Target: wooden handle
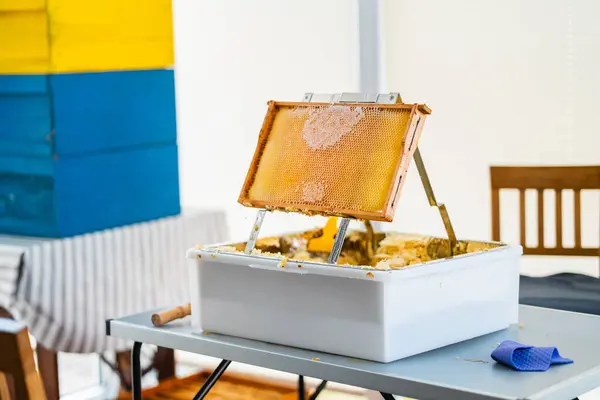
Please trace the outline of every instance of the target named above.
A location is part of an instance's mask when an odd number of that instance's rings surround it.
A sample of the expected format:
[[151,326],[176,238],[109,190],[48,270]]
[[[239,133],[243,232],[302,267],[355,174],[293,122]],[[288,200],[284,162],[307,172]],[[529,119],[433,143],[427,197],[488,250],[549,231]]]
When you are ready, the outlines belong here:
[[154,326],[162,326],[174,320],[183,318],[191,314],[191,304],[189,303],[183,306],[179,306],[173,309],[165,311],[161,313],[152,315],[152,322]]

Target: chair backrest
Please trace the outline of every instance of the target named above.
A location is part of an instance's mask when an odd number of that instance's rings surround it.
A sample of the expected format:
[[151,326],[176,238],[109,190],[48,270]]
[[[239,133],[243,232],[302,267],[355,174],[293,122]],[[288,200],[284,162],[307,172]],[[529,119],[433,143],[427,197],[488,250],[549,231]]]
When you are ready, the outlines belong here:
[[[600,257],[600,242],[597,247],[587,248],[581,246],[581,190],[596,189],[600,190],[600,166],[568,166],[530,167],[492,166],[490,170],[492,194],[491,198],[492,210],[492,240],[500,241],[500,189],[519,189],[520,214],[519,218],[520,234],[520,243],[523,247],[523,253],[530,255],[587,256]],[[538,219],[537,223],[538,243],[537,247],[526,247],[525,224],[526,219],[525,194],[526,189],[537,189],[537,199]],[[571,248],[564,248],[563,243],[562,212],[562,191],[571,189],[574,194],[574,225],[575,245]],[[544,247],[544,198],[543,194],[546,189],[555,190],[556,247]]]
[[[0,372],[12,377],[15,398],[21,400],[45,400],[46,397],[41,378],[36,368],[33,352],[30,341],[27,327],[23,324],[17,321],[0,317],[0,347],[1,351],[0,362]],[[0,394],[3,400],[7,392],[6,388],[7,384],[5,377],[0,378]]]

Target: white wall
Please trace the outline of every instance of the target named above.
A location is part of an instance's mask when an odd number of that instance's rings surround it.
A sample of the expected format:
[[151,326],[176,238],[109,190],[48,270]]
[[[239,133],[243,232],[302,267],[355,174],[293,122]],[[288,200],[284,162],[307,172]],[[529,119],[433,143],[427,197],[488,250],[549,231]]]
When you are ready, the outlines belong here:
[[[237,204],[237,199],[253,154],[268,100],[283,100],[300,101],[305,92],[327,92],[358,91],[358,57],[357,2],[349,0],[316,0],[300,1],[262,0],[221,0],[217,1],[175,0],[176,67],[182,201],[183,205],[222,207],[228,210],[230,230],[235,238],[245,239],[253,224],[255,210],[249,210]],[[276,219],[269,217],[265,222],[264,233],[274,233],[312,223],[305,218],[292,218],[279,215]]]
[[[386,91],[400,91],[407,102],[426,102],[434,110],[426,125],[420,147],[439,201],[446,202],[459,237],[490,238],[489,164],[600,164],[600,119],[596,116],[600,95],[600,26],[593,19],[600,11],[600,2],[593,0],[382,0],[383,49]],[[300,2],[288,0],[223,0],[217,1],[175,0],[177,84],[182,200],[184,205],[223,207],[228,211],[232,237],[245,239],[255,213],[236,202],[256,141],[268,99],[297,100],[307,91],[322,92],[358,91],[358,3],[353,0],[311,0]],[[445,234],[437,212],[429,208],[414,166],[406,183],[393,228],[428,233]],[[598,242],[598,195],[583,194],[584,245]],[[307,218],[278,215],[267,217],[264,234],[300,228],[315,222]],[[505,240],[518,240],[517,196],[508,192],[503,225]],[[547,237],[552,239],[553,200],[546,199]],[[580,266],[597,266],[597,260],[585,260]],[[571,227],[568,214],[563,225]]]
[[[488,167],[492,165],[600,164],[600,72],[600,26],[595,18],[600,12],[600,2],[593,0],[427,0],[413,1],[383,0],[383,25],[387,90],[401,91],[405,102],[425,102],[434,110],[426,124],[420,147],[439,201],[446,202],[459,237],[488,238],[490,234],[490,197]],[[429,209],[414,167],[405,188],[394,225],[407,229],[443,234],[443,228],[434,210]],[[597,193],[583,193],[583,245],[598,245],[600,198]],[[503,240],[518,241],[518,201],[516,192],[503,195]],[[535,263],[539,273],[546,273],[556,266],[560,269],[580,267],[597,274],[598,260],[579,260]],[[546,193],[546,242],[554,242],[553,193]],[[565,235],[572,234],[572,217],[565,212]],[[535,243],[535,211],[528,232],[528,239]],[[527,199],[529,205],[536,201],[533,193]],[[572,200],[565,199],[564,208],[571,204]]]

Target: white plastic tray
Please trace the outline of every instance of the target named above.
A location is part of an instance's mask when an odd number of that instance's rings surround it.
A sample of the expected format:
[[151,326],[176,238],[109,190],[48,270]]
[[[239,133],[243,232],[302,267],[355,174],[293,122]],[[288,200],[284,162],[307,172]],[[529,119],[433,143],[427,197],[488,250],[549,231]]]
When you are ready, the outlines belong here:
[[201,330],[381,362],[389,362],[503,329],[518,321],[519,260],[522,253],[522,247],[505,245],[485,252],[467,254],[448,259],[438,260],[394,270],[369,270],[310,262],[283,261],[274,257],[236,253],[221,253],[208,249],[190,249],[187,256],[197,260],[192,275],[192,316],[194,324]]

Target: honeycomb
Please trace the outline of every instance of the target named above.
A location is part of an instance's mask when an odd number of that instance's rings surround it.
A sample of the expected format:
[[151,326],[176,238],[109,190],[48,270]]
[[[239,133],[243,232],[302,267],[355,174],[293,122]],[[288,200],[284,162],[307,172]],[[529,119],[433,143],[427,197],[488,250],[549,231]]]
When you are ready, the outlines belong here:
[[[382,270],[400,269],[409,266],[439,259],[451,257],[449,243],[447,239],[424,235],[389,232],[373,232],[354,230],[347,233],[337,264],[350,267],[371,268]],[[322,233],[319,229],[306,232],[289,234],[280,236],[261,237],[257,240],[253,254],[257,255],[281,258],[285,260],[281,267],[285,267],[288,261],[308,261],[322,263],[328,263],[328,252],[309,251],[309,242]],[[459,240],[453,256],[485,251],[501,246],[499,244],[476,241]],[[227,253],[242,253],[247,243],[243,242],[209,249]],[[375,249],[370,248],[374,242]]]
[[391,221],[402,178],[415,148],[425,115],[423,106],[402,104],[383,105],[375,104],[343,104],[281,103],[271,102],[252,163],[238,201],[246,206],[323,215],[336,215],[370,220]]

